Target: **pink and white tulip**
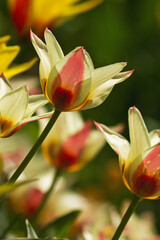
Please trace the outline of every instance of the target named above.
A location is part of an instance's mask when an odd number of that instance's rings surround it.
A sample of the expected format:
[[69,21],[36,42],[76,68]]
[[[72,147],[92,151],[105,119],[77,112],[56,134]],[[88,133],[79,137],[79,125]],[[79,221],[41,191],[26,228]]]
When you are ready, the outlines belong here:
[[[69,171],[76,171],[80,169],[86,165],[100,150],[104,144],[105,140],[103,136],[95,129],[92,129],[91,122],[87,121],[88,122],[83,122],[82,118],[78,112],[65,112],[60,115],[57,121],[49,134],[42,145],[42,149],[45,159],[52,165],[58,168],[63,169]],[[40,122],[43,123],[44,119]]]
[[85,109],[89,109],[97,106],[101,104],[108,96],[115,85],[125,80],[131,75],[133,71],[129,71],[120,73],[122,69],[126,66],[126,62],[122,62],[109,65],[101,68],[95,69],[94,68],[92,61],[88,53],[84,49],[83,47],[78,47],[65,56],[64,55],[62,49],[53,35],[47,28],[44,34],[46,44],[41,41],[35,34],[31,32],[31,38],[33,45],[39,56],[40,60],[40,79],[42,88],[44,93],[46,97],[53,106],[55,108],[61,111],[72,111]]
[[119,161],[122,174],[124,182],[128,189],[135,194],[142,198],[151,199],[155,199],[160,197],[160,130],[153,130],[149,134],[142,117],[139,111],[136,107],[129,108],[129,122],[130,144],[127,139],[113,131],[107,127],[99,123],[95,123],[97,127],[104,135],[108,143],[119,156]]

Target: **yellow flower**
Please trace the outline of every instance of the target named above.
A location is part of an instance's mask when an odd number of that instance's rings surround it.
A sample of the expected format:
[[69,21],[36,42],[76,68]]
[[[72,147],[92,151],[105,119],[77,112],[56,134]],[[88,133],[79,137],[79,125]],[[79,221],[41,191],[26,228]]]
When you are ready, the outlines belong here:
[[130,143],[122,136],[113,131],[107,127],[101,124],[96,123],[97,128],[103,133],[107,141],[114,150],[119,156],[120,167],[125,184],[130,191],[142,198],[151,199],[155,199],[160,197],[160,130],[154,130],[149,134],[146,127],[141,115],[137,108],[133,107],[129,109],[129,123]]
[[56,26],[62,22],[80,13],[81,13],[85,12],[95,7],[103,1],[101,0],[87,0],[82,2],[79,0],[38,0],[8,0],[8,5],[10,12],[12,21],[13,21],[20,35],[24,35],[28,34],[30,28],[32,28],[36,33],[41,34],[42,34],[45,28],[48,27]]
[[61,48],[52,33],[47,29],[45,31],[45,36],[46,44],[43,43],[36,35],[31,32],[31,39],[34,46],[39,56],[40,60],[40,76],[41,86],[46,97],[55,108],[61,111],[72,111],[92,108],[98,106],[106,99],[113,88],[115,84],[122,82],[126,79],[131,75],[133,71],[119,73],[126,65],[124,62],[112,64],[101,68],[95,69],[94,68],[92,61],[88,53],[82,47],[78,47],[68,54],[64,56]]
[[[91,125],[90,121],[84,122],[78,112],[66,112],[61,114],[54,126],[42,145],[42,148],[45,159],[52,165],[58,168],[63,169],[69,171],[77,171],[83,167],[97,154],[104,144],[105,138],[96,130],[91,129]],[[42,124],[45,119],[40,123]]]
[[28,62],[22,64],[16,65],[18,66],[9,67],[18,54],[20,50],[20,47],[18,46],[7,46],[6,44],[10,38],[10,36],[6,35],[8,36],[1,37],[0,40],[0,57],[1,61],[0,62],[0,74],[3,73],[8,78],[10,78],[15,75],[25,71],[31,67],[36,61],[36,58]]

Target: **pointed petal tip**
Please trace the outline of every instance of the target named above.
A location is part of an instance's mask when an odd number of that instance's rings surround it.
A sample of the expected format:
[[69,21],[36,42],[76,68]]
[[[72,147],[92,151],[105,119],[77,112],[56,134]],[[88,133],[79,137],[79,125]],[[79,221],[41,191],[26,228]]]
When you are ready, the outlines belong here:
[[0,78],[5,79],[6,78],[3,72],[0,74]]
[[131,69],[133,70],[128,71],[128,76],[131,76],[135,69]]
[[129,108],[129,113],[130,117],[132,114],[136,114],[141,115],[141,113],[137,107],[135,106],[133,106]]
[[82,46],[77,47],[75,50],[77,51],[75,52],[80,52],[84,53],[84,47]]
[[94,122],[94,123],[97,129],[100,130],[101,130],[101,124],[95,121]]
[[30,29],[30,37],[33,33],[31,27]]
[[32,30],[31,28],[30,31],[30,38],[31,40],[35,40],[36,35]]
[[127,62],[122,62],[123,66],[125,67],[127,64]]
[[34,35],[35,35],[30,28],[30,37],[31,41],[34,40]]
[[46,34],[49,34],[53,35],[51,31],[50,31],[48,27],[46,27],[44,31],[44,36],[46,36]]
[[29,91],[29,90],[27,84],[23,86],[28,93]]
[[129,111],[133,111],[137,109],[136,106],[133,106],[129,108]]
[[44,33],[47,32],[52,33],[50,29],[47,27],[46,27],[44,31]]

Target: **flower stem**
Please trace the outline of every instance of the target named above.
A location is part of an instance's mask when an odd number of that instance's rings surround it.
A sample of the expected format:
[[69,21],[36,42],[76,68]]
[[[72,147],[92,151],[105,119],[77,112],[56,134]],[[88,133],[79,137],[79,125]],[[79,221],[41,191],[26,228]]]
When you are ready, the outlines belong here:
[[43,131],[36,142],[31,149],[25,158],[17,169],[11,177],[8,182],[10,183],[14,183],[18,178],[24,170],[31,160],[34,155],[37,151],[43,142],[50,131],[52,127],[56,121],[61,112],[60,112],[56,110],[55,110],[54,114],[53,114],[44,130]]
[[135,195],[134,194],[133,199],[127,210],[124,215],[115,233],[112,238],[112,240],[118,240],[122,233],[128,221],[136,208],[141,199]]
[[35,223],[43,209],[53,189],[57,181],[57,180],[59,177],[61,173],[61,170],[60,169],[56,169],[54,175],[53,174],[53,179],[51,184],[48,190],[45,194],[43,199],[39,207],[35,213],[32,220],[33,222],[34,223]]

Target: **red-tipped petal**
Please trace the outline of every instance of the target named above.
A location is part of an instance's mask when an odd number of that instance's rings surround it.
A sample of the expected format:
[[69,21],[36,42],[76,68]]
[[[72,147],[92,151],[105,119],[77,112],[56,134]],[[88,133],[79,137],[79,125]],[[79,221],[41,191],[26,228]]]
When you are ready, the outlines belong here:
[[134,192],[139,195],[145,198],[155,196],[157,191],[160,191],[160,148],[160,144],[158,144],[144,159],[143,161],[137,168],[133,175],[132,180],[132,187]]
[[90,133],[91,129],[91,123],[89,122],[87,122],[84,126],[82,130],[81,130],[76,134],[68,138],[63,144],[60,150],[55,163],[57,167],[64,168],[68,168],[72,167],[77,164],[81,153],[82,153],[84,147],[85,147],[87,139]]
[[[75,102],[78,98],[81,90],[81,85],[84,79],[84,73],[85,69],[84,56],[83,48],[82,47],[75,51],[74,51],[62,67],[57,76],[54,80],[51,86],[51,93],[49,93],[49,97],[56,108],[60,109],[61,110],[65,110],[71,107]],[[50,83],[48,86],[48,91],[50,88]],[[50,78],[49,81],[51,80]]]

